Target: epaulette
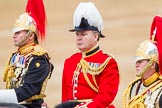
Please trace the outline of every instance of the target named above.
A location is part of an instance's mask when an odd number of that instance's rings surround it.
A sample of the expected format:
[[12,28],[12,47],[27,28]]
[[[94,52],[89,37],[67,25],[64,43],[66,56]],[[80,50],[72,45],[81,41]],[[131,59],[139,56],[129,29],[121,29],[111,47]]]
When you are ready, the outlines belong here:
[[47,53],[47,51],[45,49],[38,45],[34,46],[34,51],[31,53],[34,55],[41,56]]
[[105,53],[107,52],[103,51],[103,54],[105,54],[112,57],[114,60],[115,58],[115,56],[114,55],[110,53]]

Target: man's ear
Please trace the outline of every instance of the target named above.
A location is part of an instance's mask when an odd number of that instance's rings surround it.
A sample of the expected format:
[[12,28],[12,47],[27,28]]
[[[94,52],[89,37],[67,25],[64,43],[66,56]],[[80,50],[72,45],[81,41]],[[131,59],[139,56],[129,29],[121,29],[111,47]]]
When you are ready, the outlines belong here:
[[32,40],[34,39],[34,33],[31,33],[31,37],[30,35],[29,39]]
[[152,66],[151,67],[151,68],[155,68],[156,64],[156,62],[153,62]]
[[95,33],[95,41],[98,41],[99,35],[99,33]]

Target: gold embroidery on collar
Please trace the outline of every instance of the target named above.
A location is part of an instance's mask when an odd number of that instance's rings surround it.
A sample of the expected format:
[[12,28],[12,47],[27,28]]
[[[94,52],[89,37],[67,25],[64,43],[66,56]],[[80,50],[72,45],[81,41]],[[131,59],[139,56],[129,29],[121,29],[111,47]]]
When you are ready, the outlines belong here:
[[154,82],[159,78],[159,74],[157,72],[155,73],[151,76],[145,80],[142,80],[145,86],[148,86]]
[[24,55],[29,53],[33,51],[34,49],[35,44],[34,43],[30,43],[32,44],[26,45],[24,46],[18,49],[18,50],[20,53],[20,54]]

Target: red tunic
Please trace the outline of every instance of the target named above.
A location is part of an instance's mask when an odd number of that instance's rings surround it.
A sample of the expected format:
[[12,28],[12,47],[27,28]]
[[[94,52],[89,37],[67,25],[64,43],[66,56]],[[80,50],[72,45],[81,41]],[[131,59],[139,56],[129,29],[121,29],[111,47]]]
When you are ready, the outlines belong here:
[[[118,67],[116,62],[112,57],[108,63],[105,68],[100,74],[95,76],[98,87],[99,87],[98,92],[96,92],[89,86],[84,77],[82,71],[80,71],[78,78],[77,86],[74,86],[73,80],[73,76],[74,72],[76,69],[77,65],[83,57],[82,54],[83,53],[76,53],[69,58],[65,60],[63,73],[62,84],[62,102],[70,100],[77,100],[88,99],[92,99],[93,102],[91,102],[86,106],[89,108],[106,108],[106,107],[110,108],[114,108],[114,106],[112,105],[110,105],[114,99],[116,95],[118,90],[119,80],[119,74]],[[85,57],[84,58],[89,64],[101,64],[110,56],[106,54],[101,50],[99,48],[99,50],[95,52],[95,53]],[[89,79],[92,84],[95,85],[92,79],[92,75],[88,73],[87,74]]]

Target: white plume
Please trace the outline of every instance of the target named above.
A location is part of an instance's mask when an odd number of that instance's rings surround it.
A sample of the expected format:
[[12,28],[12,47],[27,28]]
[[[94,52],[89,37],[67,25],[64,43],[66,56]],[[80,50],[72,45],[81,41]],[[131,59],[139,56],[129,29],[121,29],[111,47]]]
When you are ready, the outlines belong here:
[[100,32],[103,28],[103,20],[98,10],[92,2],[88,2],[88,3],[81,2],[76,9],[73,16],[73,26],[76,27],[74,26],[79,26],[81,22],[81,20],[84,16],[85,20],[86,18],[90,26],[92,26],[97,27]]

